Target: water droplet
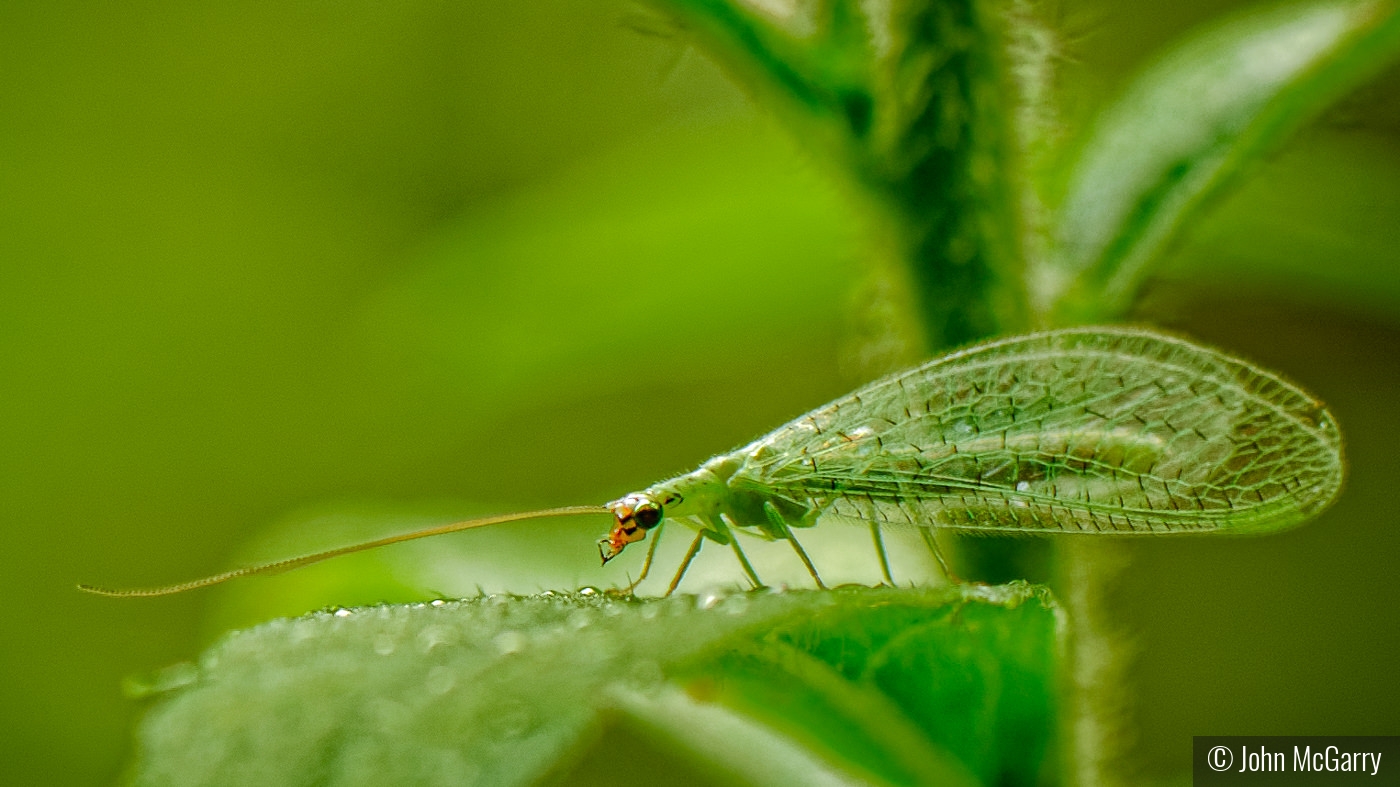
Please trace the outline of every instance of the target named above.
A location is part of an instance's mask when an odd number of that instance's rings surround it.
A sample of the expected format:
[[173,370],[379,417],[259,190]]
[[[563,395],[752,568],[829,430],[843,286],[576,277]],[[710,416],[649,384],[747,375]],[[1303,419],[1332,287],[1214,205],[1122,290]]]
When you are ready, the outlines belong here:
[[447,602],[443,599],[436,599],[430,602],[431,607],[443,607]]
[[341,618],[345,618],[354,614],[352,610],[342,607],[337,607],[333,612],[334,616]]
[[1030,490],[1030,482],[1022,480],[1018,482],[1015,487],[1017,491],[1024,492]]
[[493,637],[493,644],[501,655],[511,655],[521,652],[529,642],[526,635],[517,631],[505,631]]
[[696,605],[697,609],[705,610],[712,609],[724,599],[724,594],[716,590],[710,590],[701,594],[696,597]]
[[419,642],[422,652],[427,653],[438,647],[451,645],[456,642],[456,631],[446,626],[435,625],[424,628],[418,636]]
[[373,648],[376,653],[380,655],[390,655],[396,650],[396,642],[394,637],[387,633],[380,633],[374,638]]
[[425,686],[429,693],[440,696],[449,692],[455,687],[457,676],[451,668],[439,665],[430,669],[425,680]]
[[578,595],[586,597],[590,597],[598,595],[600,592],[596,587],[588,586],[584,586],[577,591]]

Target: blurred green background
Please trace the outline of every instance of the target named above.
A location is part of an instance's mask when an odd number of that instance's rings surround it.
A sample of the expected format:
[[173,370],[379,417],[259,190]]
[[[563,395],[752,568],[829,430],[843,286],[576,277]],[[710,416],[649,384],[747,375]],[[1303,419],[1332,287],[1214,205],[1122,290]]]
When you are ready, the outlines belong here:
[[[845,391],[868,376],[851,333],[860,310],[862,220],[817,163],[697,50],[628,2],[349,3],[7,3],[0,7],[0,514],[4,647],[0,649],[0,783],[101,784],[119,777],[140,705],[122,696],[123,680],[193,656],[223,630],[323,605],[421,597],[424,586],[451,594],[619,583],[637,564],[598,570],[592,544],[605,524],[585,519],[484,531],[203,594],[127,603],[78,595],[75,581],[141,585],[198,576],[233,564],[473,513],[604,501],[700,462]],[[1114,602],[1137,628],[1140,700],[1134,715],[1142,780],[1177,779],[1189,767],[1191,734],[1393,734],[1400,730],[1400,690],[1393,679],[1400,620],[1394,577],[1400,522],[1393,498],[1400,427],[1391,401],[1400,386],[1400,109],[1397,74],[1384,75],[1301,135],[1190,235],[1142,306],[1141,318],[1187,331],[1290,374],[1332,404],[1346,432],[1352,473],[1343,501],[1315,524],[1271,539],[1154,541],[1133,547],[1138,565]],[[1064,2],[1053,5],[1070,57],[1063,72],[1069,126],[1085,120],[1157,47],[1222,11],[1222,3]]]

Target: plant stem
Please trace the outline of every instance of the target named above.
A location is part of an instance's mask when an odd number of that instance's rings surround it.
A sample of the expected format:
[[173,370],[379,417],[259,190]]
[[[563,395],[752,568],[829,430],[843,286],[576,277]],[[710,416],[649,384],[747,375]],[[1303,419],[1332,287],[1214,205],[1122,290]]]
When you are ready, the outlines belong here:
[[844,180],[856,187],[858,201],[874,208],[880,240],[906,265],[927,351],[1025,327],[1027,315],[1021,247],[1020,153],[1014,131],[1020,121],[1008,30],[1022,20],[991,0],[888,0],[880,3],[840,0],[800,5],[792,12],[764,11],[734,0],[658,0],[755,90],[773,97],[798,136]]
[[1065,782],[1083,787],[1114,787],[1131,784],[1130,755],[1136,740],[1132,670],[1136,650],[1122,616],[1109,600],[1120,597],[1119,589],[1132,563],[1132,548],[1119,538],[1086,536],[1065,538],[1057,550],[1060,596],[1070,620],[1070,638],[1064,692],[1070,701],[1061,722],[1066,756]]

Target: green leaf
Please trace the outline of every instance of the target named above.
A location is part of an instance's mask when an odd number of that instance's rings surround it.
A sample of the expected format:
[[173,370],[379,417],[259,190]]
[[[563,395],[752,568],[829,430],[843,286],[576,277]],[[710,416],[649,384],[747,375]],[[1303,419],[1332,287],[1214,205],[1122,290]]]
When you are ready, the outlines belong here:
[[594,591],[338,610],[271,622],[230,636],[207,652],[196,669],[180,665],[170,675],[142,682],[143,691],[161,696],[141,726],[133,783],[142,785],[463,784],[605,783],[624,772],[689,773],[699,780],[747,783],[910,784],[1035,783],[1037,774],[1053,773],[1055,655],[1062,625],[1056,606],[1042,588],[1017,584],[929,589],[851,588],[828,592],[754,593],[646,600],[612,599]]
[[1150,66],[1099,119],[1070,174],[1052,234],[1050,252],[1033,273],[1032,301],[1041,318],[1053,323],[1092,321],[1115,317],[1127,310],[1152,265],[1205,204],[1239,181],[1251,165],[1300,125],[1400,54],[1400,10],[1392,0],[1364,2],[1317,2],[1257,12],[1213,27],[1186,40]]

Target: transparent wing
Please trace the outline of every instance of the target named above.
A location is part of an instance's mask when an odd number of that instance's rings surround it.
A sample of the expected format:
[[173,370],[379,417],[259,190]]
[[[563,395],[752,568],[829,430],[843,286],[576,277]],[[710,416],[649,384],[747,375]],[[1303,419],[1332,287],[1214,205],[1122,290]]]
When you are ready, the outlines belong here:
[[1209,348],[1148,331],[1123,328],[1080,328],[1040,333],[975,346],[870,385],[782,427],[739,451],[746,458],[730,485],[775,495],[839,516],[976,530],[1153,532],[1274,530],[1301,522],[1333,501],[1342,483],[1341,437],[1336,423],[1320,402],[1277,376]]

